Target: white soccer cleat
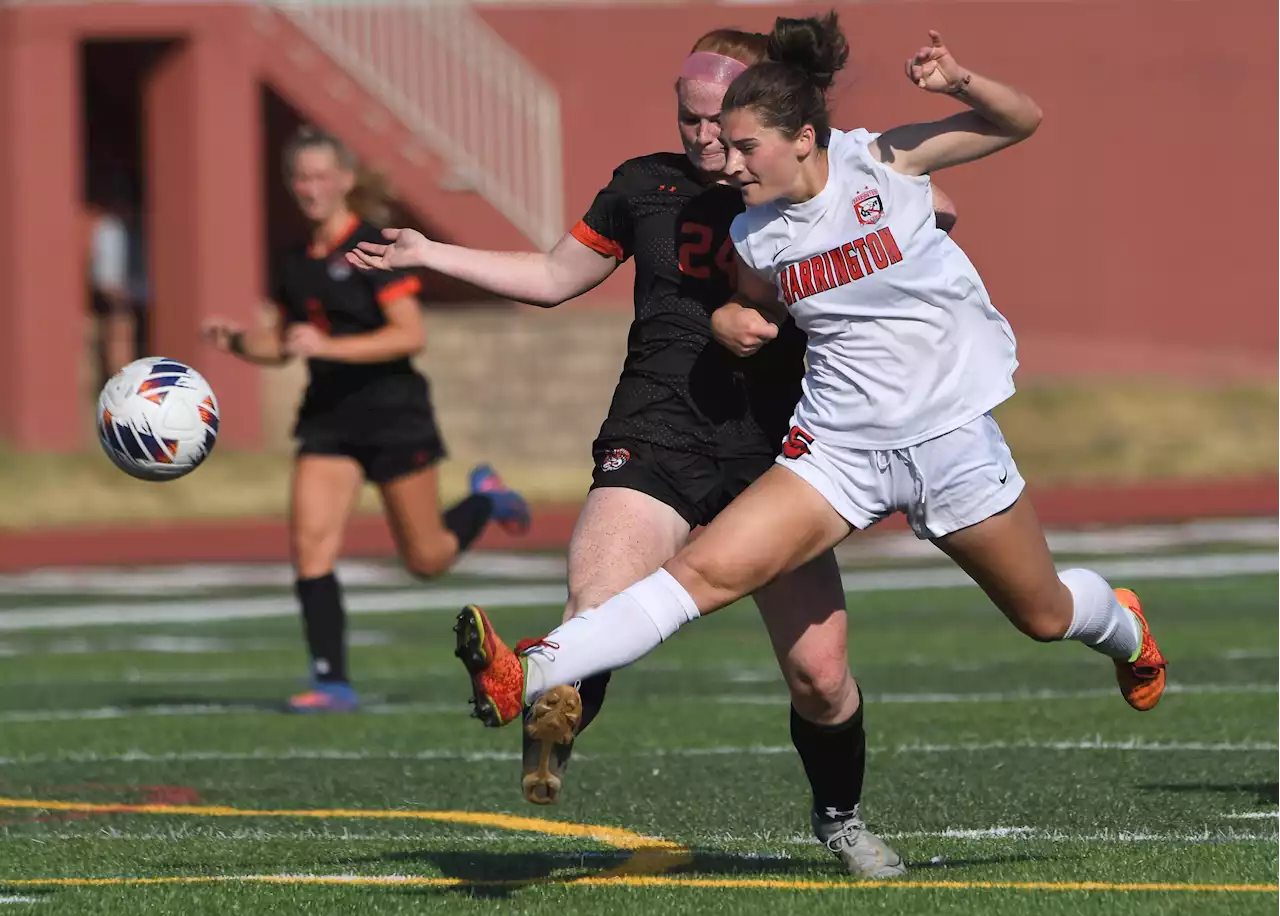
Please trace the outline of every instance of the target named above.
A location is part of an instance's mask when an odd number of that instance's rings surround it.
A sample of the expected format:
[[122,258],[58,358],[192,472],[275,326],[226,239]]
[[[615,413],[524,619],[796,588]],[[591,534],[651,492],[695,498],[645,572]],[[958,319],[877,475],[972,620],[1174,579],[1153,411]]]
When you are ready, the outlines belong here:
[[811,815],[812,828],[817,839],[839,858],[849,872],[858,878],[879,879],[891,878],[904,875],[907,870],[905,860],[883,840],[868,829],[856,809],[851,816],[839,819],[830,819],[815,811]]

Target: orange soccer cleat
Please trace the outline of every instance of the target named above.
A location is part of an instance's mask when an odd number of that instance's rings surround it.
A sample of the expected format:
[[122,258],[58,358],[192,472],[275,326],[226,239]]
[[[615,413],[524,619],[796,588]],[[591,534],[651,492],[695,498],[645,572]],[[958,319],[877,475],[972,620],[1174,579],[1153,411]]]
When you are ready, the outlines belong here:
[[1157,705],[1165,689],[1167,665],[1148,626],[1137,595],[1129,589],[1115,589],[1120,604],[1133,613],[1141,626],[1141,642],[1137,655],[1128,661],[1115,660],[1116,676],[1123,696],[1130,706],[1139,711],[1148,711]]
[[454,629],[456,636],[456,655],[464,664],[472,681],[474,714],[488,727],[499,727],[521,718],[524,705],[525,672],[523,659],[499,638],[483,610],[468,604],[458,616]]

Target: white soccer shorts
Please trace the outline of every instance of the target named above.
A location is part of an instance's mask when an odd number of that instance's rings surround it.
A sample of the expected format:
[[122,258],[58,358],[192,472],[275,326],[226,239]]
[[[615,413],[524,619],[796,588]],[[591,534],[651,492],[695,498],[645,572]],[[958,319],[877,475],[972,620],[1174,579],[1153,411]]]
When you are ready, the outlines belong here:
[[998,425],[989,413],[937,438],[907,448],[890,450],[860,450],[829,446],[794,426],[777,462],[812,485],[845,520],[860,531],[897,511],[904,512],[913,531],[922,539],[938,538],[985,520],[1012,506],[1026,487]]

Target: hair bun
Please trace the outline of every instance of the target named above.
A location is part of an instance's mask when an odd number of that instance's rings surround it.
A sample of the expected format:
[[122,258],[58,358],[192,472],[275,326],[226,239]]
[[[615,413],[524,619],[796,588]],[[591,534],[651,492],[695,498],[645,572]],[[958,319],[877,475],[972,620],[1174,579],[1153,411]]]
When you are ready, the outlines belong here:
[[769,59],[804,72],[810,83],[824,92],[833,84],[836,73],[844,67],[849,55],[848,44],[839,27],[837,13],[830,11],[820,19],[816,17],[800,18],[777,18],[769,40]]

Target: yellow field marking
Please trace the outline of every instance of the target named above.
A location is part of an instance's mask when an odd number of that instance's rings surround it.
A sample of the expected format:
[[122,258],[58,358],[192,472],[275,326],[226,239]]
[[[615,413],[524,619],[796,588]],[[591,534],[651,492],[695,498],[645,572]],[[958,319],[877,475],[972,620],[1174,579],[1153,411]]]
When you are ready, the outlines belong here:
[[519,816],[460,811],[333,809],[270,810],[212,806],[147,804],[108,804],[68,801],[0,798],[0,808],[15,808],[96,813],[122,813],[216,817],[255,817],[415,819],[538,833],[553,836],[583,837],[632,853],[624,862],[593,877],[599,880],[612,880],[627,876],[640,876],[663,872],[692,862],[692,852],[678,843],[644,836],[622,828],[580,824]]
[[594,881],[609,883],[623,878],[636,877],[655,876],[692,863],[694,859],[692,851],[679,845],[676,849],[650,848],[637,849],[626,861],[617,866],[590,877]]
[[1218,884],[1059,882],[917,881],[822,881],[783,879],[741,879],[674,877],[650,874],[692,862],[692,852],[678,843],[644,836],[621,828],[556,821],[510,815],[457,811],[354,809],[243,809],[226,806],[139,804],[108,804],[68,801],[0,798],[0,808],[87,812],[220,817],[281,817],[337,819],[417,819],[590,839],[634,853],[626,863],[598,875],[569,878],[482,880],[418,876],[331,876],[279,875],[0,879],[0,887],[85,887],[240,883],[273,884],[436,887],[514,887],[545,884],[588,886],[668,887],[732,889],[805,890],[900,889],[1143,892],[1276,893],[1280,886],[1257,884]]
[[547,884],[586,886],[673,887],[720,889],[835,890],[913,889],[918,890],[1002,890],[1068,892],[1121,892],[1276,893],[1280,886],[1259,884],[1212,884],[1073,882],[908,881],[898,880],[854,881],[814,881],[783,879],[731,879],[646,876],[590,877],[567,879],[474,880],[454,878],[407,876],[246,875],[242,876],[178,876],[123,878],[61,878],[0,880],[0,888],[139,886],[146,885],[194,885],[228,883],[301,885],[400,886],[442,888],[480,887],[505,887]]
[[244,809],[226,806],[143,804],[110,804],[69,801],[0,798],[0,808],[14,808],[111,814],[119,813],[208,817],[268,817],[342,819],[417,819],[538,833],[546,835],[589,838],[623,850],[664,851],[675,855],[685,850],[677,843],[645,836],[617,827],[580,824],[519,816],[460,811],[348,809]]

